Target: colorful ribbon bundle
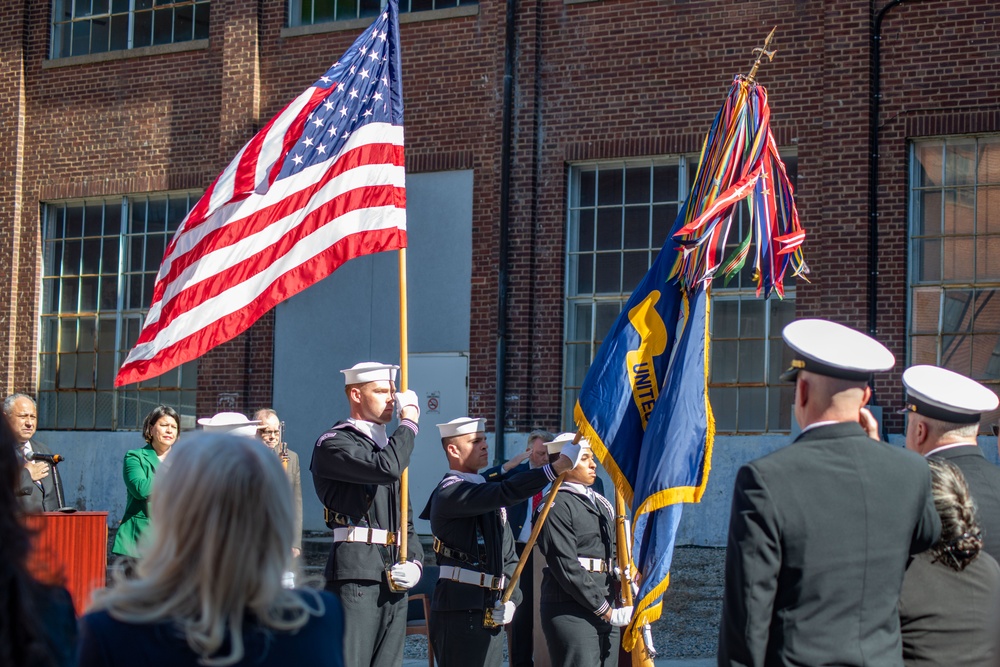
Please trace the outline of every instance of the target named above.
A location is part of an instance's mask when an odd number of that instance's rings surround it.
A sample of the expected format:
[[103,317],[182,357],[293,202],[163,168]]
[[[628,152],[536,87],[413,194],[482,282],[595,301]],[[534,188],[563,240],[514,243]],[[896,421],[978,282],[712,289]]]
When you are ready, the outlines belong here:
[[[688,289],[713,279],[720,270],[727,282],[744,267],[752,244],[756,239],[753,279],[757,286],[757,295],[769,296],[773,290],[783,297],[783,279],[789,263],[795,276],[804,277],[808,270],[800,247],[806,235],[800,224],[793,196],[793,189],[780,156],[769,124],[770,112],[765,88],[739,74],[735,79],[725,103],[716,116],[705,140],[692,190],[679,215],[685,224],[672,236],[680,251],[671,273]],[[738,203],[746,198],[749,211],[747,235],[729,256],[725,258],[726,244]]]

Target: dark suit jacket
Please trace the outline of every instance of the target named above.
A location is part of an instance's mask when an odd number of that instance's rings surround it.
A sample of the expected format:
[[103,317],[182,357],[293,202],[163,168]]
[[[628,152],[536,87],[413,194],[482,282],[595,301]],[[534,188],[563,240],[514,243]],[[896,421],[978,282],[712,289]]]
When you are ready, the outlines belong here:
[[[49,465],[50,474],[41,480],[41,488],[31,480],[30,475],[26,469],[21,470],[19,497],[23,510],[30,513],[40,513],[46,511],[54,511],[58,509],[58,498],[53,474]],[[29,441],[34,452],[46,454],[52,454],[51,450],[41,443],[33,439]]]
[[1000,560],[1000,468],[988,461],[984,456],[978,445],[970,444],[946,449],[933,454],[934,457],[945,459],[959,467],[968,484],[977,508],[977,517],[983,536],[983,549],[996,560]]
[[869,439],[858,423],[838,423],[805,430],[793,444],[742,467],[737,475],[732,504],[726,560],[726,576],[718,657],[718,665],[902,666],[897,604],[908,558],[932,546],[940,534],[940,520],[933,503],[928,465],[918,454]]
[[285,466],[285,472],[292,489],[294,515],[295,517],[295,533],[292,546],[297,549],[301,550],[302,536],[302,526],[303,522],[302,513],[301,476],[299,458],[297,454],[289,448],[287,451],[288,459],[287,466]]
[[932,553],[926,552],[915,557],[906,572],[899,605],[903,648],[903,659],[907,667],[935,667],[941,665],[979,665],[993,667],[997,641],[996,618],[993,614],[994,605],[1000,597],[1000,566],[990,555],[983,552],[961,572],[957,571],[941,562],[934,563]]

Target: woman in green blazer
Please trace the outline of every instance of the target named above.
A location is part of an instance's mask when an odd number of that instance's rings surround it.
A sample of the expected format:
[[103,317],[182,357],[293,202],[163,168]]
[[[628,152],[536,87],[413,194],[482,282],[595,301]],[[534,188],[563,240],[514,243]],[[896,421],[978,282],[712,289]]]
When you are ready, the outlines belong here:
[[123,476],[128,494],[125,512],[118,529],[112,549],[113,554],[131,557],[138,557],[137,544],[140,534],[149,526],[148,501],[152,490],[156,469],[167,455],[179,435],[179,414],[172,408],[161,405],[150,412],[144,421],[143,435],[147,445],[140,449],[128,451],[124,457]]

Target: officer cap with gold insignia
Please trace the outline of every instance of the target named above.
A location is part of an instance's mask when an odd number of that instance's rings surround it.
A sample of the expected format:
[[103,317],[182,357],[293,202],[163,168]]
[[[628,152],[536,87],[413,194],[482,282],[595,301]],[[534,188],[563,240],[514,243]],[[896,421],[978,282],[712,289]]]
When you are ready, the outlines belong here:
[[462,435],[470,434],[485,431],[485,426],[486,420],[482,418],[461,417],[442,424],[437,424],[442,439]]
[[383,381],[394,382],[399,366],[374,362],[360,362],[350,368],[340,370],[345,376],[345,385],[360,384],[377,381]]
[[824,376],[855,381],[867,381],[872,373],[891,369],[895,361],[893,354],[883,345],[869,336],[850,328],[830,321],[818,319],[803,319],[789,323],[782,331],[783,338],[794,354],[790,368],[781,375],[782,381],[793,381],[800,369]]
[[[576,437],[576,433],[570,432],[558,434],[553,441],[546,443],[546,447],[549,454],[560,454],[564,446],[572,443]],[[581,438],[578,444],[583,448],[590,448],[590,443],[586,439]]]
[[983,413],[995,410],[1000,402],[998,396],[981,384],[965,376],[943,368],[927,365],[918,365],[909,368],[902,374],[902,381],[907,391],[907,404],[903,412],[913,412],[929,418],[956,424],[971,424],[979,422]]

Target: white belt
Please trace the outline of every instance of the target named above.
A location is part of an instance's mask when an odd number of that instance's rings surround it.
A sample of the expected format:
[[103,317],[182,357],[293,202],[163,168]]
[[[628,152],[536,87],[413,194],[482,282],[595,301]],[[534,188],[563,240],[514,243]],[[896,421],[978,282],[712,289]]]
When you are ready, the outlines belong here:
[[506,583],[506,577],[502,576],[498,577],[485,573],[453,566],[440,566],[439,571],[439,579],[445,579],[498,591],[503,589]]
[[589,572],[604,572],[608,571],[607,563],[602,559],[582,557],[578,557],[578,561],[583,568]]
[[361,527],[339,527],[334,529],[333,534],[334,542],[361,543],[383,545],[393,545],[398,543],[399,537],[398,532],[392,532],[382,529],[373,529]]

